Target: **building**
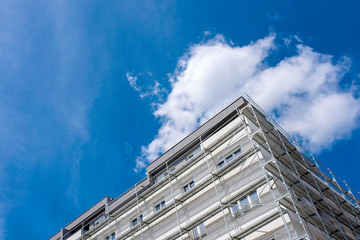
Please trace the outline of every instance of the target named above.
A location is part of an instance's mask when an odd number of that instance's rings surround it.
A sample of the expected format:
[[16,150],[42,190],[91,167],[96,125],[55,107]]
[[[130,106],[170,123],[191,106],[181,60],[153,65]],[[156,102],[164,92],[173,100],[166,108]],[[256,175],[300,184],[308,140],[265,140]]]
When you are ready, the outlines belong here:
[[360,224],[358,192],[334,174],[303,148],[248,97],[241,97],[219,113],[146,167],[147,177],[116,199],[106,197],[51,237],[50,240],[95,239],[99,240],[122,239],[251,239],[273,240],[286,239],[360,239]]

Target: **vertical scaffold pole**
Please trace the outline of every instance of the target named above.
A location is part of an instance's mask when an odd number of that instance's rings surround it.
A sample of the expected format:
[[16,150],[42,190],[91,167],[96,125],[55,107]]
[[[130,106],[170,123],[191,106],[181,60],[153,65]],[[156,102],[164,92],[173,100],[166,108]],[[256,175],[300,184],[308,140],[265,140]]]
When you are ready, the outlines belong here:
[[[357,239],[359,239],[360,237],[355,230],[351,222],[345,213],[344,209],[342,207],[342,203],[337,200],[336,195],[333,189],[331,188],[332,195],[333,195],[342,212],[346,219],[354,234]],[[341,186],[340,186],[331,170],[328,167],[328,170],[330,174],[332,177],[332,181],[335,182],[335,183],[340,191],[342,196],[345,202],[346,201],[347,201],[346,197],[342,191],[342,190]],[[355,215],[354,211],[353,214]]]
[[[325,197],[321,189],[317,184],[319,190],[322,195],[323,198],[335,221],[337,225],[339,230],[342,234],[344,238],[344,239],[348,239],[347,238],[341,227],[341,226],[336,217],[331,208],[327,202]],[[328,183],[327,184],[326,178],[319,165],[315,158],[314,158],[312,154],[310,154],[311,157],[315,164],[315,167],[318,168],[318,169],[321,174],[323,179],[324,179],[324,183],[326,184],[328,188],[331,188]],[[314,174],[313,172],[312,174]]]
[[[322,199],[325,199],[325,197],[322,192],[321,189],[317,183],[315,178],[314,177],[310,167],[304,158],[303,154],[302,153],[298,147],[295,141],[291,138],[292,141],[296,147],[297,150],[301,157],[301,158],[305,165],[305,169],[306,169],[308,173],[310,173],[311,176],[317,188],[317,189],[322,197]],[[325,200],[328,210],[329,208],[331,215],[332,213],[332,215],[334,219],[334,215],[327,202]],[[321,221],[323,222],[321,215],[320,217]],[[315,205],[314,202],[313,205]],[[313,202],[312,199],[311,201]],[[315,208],[317,209],[316,206]],[[335,220],[336,222],[336,219]]]
[[[286,153],[286,154],[290,160],[292,165],[299,180],[299,181],[302,185],[303,186],[308,197],[311,202],[313,208],[322,225],[327,236],[328,236],[330,240],[331,238],[327,229],[319,213],[318,212],[317,208],[316,208],[312,199],[305,184],[303,184],[303,180],[302,180],[301,176],[298,171],[294,161],[289,152],[288,149],[285,144],[279,131],[271,118],[271,123],[276,131],[277,134],[279,139],[280,139],[282,146],[285,149]],[[301,219],[300,215],[299,218]]]
[[[357,199],[355,195],[353,193],[351,189],[345,180],[343,180],[344,183],[348,190],[347,190],[350,195],[352,195],[355,200],[354,199],[355,204],[354,205],[355,209],[359,212],[359,208],[360,206],[358,201],[356,201]],[[354,214],[356,219],[359,225],[360,221],[358,217],[358,214],[360,213],[356,213]]]
[[[342,212],[344,212],[342,201],[337,199],[336,194],[337,188],[338,188],[342,197],[344,201],[349,202],[350,206],[351,212],[355,215],[356,221],[359,225],[359,219],[355,211],[358,210],[359,204],[359,200],[355,197],[350,188],[344,180],[345,185],[349,191],[344,190],[340,185],[335,176],[330,169],[326,167],[332,177],[332,178],[329,182],[328,179],[322,171],[315,157],[294,140],[292,136],[290,135],[283,129],[270,117],[246,94],[245,95],[247,100],[255,105],[261,113],[265,116],[268,121],[272,123],[277,131],[283,133],[288,140],[292,142],[296,149],[299,153],[303,162],[306,165],[307,171],[312,177],[315,184],[323,199],[325,200],[323,193],[316,180],[314,176],[320,177],[310,169],[316,167],[320,172],[321,178],[324,178],[324,183],[331,192],[337,204]],[[330,212],[344,238],[347,239],[340,225],[326,200],[325,202]],[[314,163],[314,166],[309,167],[308,163],[305,161],[304,157],[300,148],[306,153],[310,156]],[[352,223],[345,213],[343,214],[347,221],[350,227],[354,233],[356,237],[360,239],[359,236],[355,230]],[[335,183],[334,187],[330,186],[330,181]],[[349,200],[346,196],[352,199],[355,203]]]
[[171,174],[169,170],[168,164],[166,161],[166,166],[168,174],[168,178],[169,182],[172,195],[173,196],[174,206],[176,212],[176,216],[179,229],[180,233],[181,240],[182,238],[183,240],[182,229],[180,223],[177,207],[175,196],[173,188],[171,181],[171,176],[170,176]]
[[[311,154],[310,155],[315,163],[315,164],[319,171],[321,175],[324,180],[325,183],[330,190],[337,204],[341,210],[341,211],[345,216],[345,217],[352,228],[352,225],[346,215],[343,212],[345,211],[342,208],[342,207],[338,201],[333,189],[330,185],[330,184],[327,180],[327,178],[323,172],[322,171],[319,164],[318,163],[315,157]],[[343,234],[345,239],[347,239],[347,238],[340,224],[334,215],[334,217],[335,219],[337,223],[339,229],[342,233]],[[352,229],[354,232],[355,236],[357,236],[357,234],[354,229]],[[331,175],[331,170],[330,173]]]
[[[271,152],[272,157],[274,158],[274,162],[276,167],[279,172],[280,177],[284,185],[288,195],[290,198],[290,199],[295,211],[295,213],[299,219],[299,221],[303,229],[304,233],[304,237],[307,237],[305,238],[310,239],[309,235],[304,224],[302,219],[298,211],[294,201],[293,198],[290,193],[289,188],[280,169],[278,160],[275,158],[271,149],[270,145],[264,132],[262,128],[262,126],[258,119],[257,115],[251,103],[250,104],[250,108],[254,116],[261,133],[263,133],[262,134],[267,145]],[[298,238],[300,237],[299,235]]]
[[[272,190],[272,185],[269,177],[264,165],[262,164],[261,159],[258,154],[258,152],[257,148],[256,148],[246,122],[244,114],[243,115],[242,110],[236,109],[237,113],[246,132],[249,140],[252,146],[254,152],[257,158],[262,170],[271,193],[280,216],[283,222],[286,231],[288,235],[290,240],[294,239],[293,238],[287,222],[283,213],[283,209],[282,209],[278,198],[277,198],[275,193],[273,189]],[[276,160],[274,159],[272,152],[270,148],[269,151],[272,157],[272,160]],[[266,138],[265,141],[267,141]]]
[[[297,148],[299,153],[301,156],[302,160],[304,163],[313,180],[313,181],[315,184],[317,189],[325,203],[329,211],[337,225],[339,228],[339,224],[328,202],[327,202],[322,190],[321,189],[317,182],[317,181],[314,176],[314,174],[310,167],[304,158],[301,151]],[[343,233],[341,229],[340,231],[345,239],[346,239],[346,237],[344,233]],[[293,138],[292,141],[294,142]],[[315,166],[316,168],[316,163]]]
[[109,209],[107,203],[104,204],[106,204],[105,207],[105,208],[107,212],[107,223],[108,227],[107,225],[108,231],[108,235],[110,240],[110,218]]
[[216,183],[214,177],[214,175],[211,169],[206,152],[204,147],[203,144],[201,137],[199,137],[200,143],[200,147],[204,155],[204,157],[206,161],[209,172],[211,176],[212,182],[214,186],[218,200],[218,201],[220,204],[221,209],[223,217],[228,233],[230,239],[233,239],[231,235],[229,227],[227,222],[226,217],[224,210],[224,207],[217,189]]
[[138,211],[137,220],[139,221],[140,227],[141,239],[144,240],[143,236],[142,227],[142,220],[140,220],[140,214],[141,216],[140,212],[139,199],[137,188],[137,184],[135,184],[136,202],[137,200],[137,213]]
[[81,239],[83,240],[84,234],[84,222],[82,222],[81,235]]

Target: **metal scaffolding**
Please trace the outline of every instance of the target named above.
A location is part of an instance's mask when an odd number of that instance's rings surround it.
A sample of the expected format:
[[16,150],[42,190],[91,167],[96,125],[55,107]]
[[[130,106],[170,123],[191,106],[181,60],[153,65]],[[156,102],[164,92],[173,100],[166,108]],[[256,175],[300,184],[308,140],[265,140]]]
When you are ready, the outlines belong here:
[[[80,239],[97,239],[114,235],[116,240],[144,239],[200,239],[204,237],[211,239],[210,233],[220,239],[242,239],[273,222],[279,221],[283,223],[270,234],[291,240],[306,239],[314,239],[312,229],[318,229],[327,239],[360,239],[360,202],[358,198],[359,192],[333,173],[297,142],[255,103],[250,97],[246,95],[247,105],[235,109],[234,114],[204,137],[200,136],[192,145],[190,150],[177,157],[180,161],[165,162],[163,169],[154,175],[143,180],[118,198],[134,194],[110,214],[109,207],[114,200],[105,207],[104,214],[105,220],[95,224],[91,222],[82,222]],[[233,214],[232,209],[237,202],[255,190],[260,200],[248,204],[246,212]],[[184,185],[192,177],[197,179],[191,188],[184,192]],[[203,235],[200,225],[206,223],[208,235]],[[64,240],[71,235],[69,231],[61,236]],[[238,156],[232,152],[240,148]],[[146,181],[150,183],[145,187],[141,184]],[[195,153],[189,158],[189,151]],[[225,161],[231,153],[231,160]],[[220,139],[214,138],[221,133]],[[230,125],[229,130],[223,130]],[[327,174],[321,169],[327,169]]]
[[[337,225],[338,229],[334,230],[341,232],[341,236],[337,237],[341,239],[349,239],[349,237],[344,233],[342,225],[348,223],[347,227],[351,229],[355,237],[359,240],[359,223],[358,218],[359,212],[358,203],[358,199],[353,195],[351,190],[345,191],[338,183],[334,175],[329,168],[327,168],[332,178],[329,177],[322,171],[316,158],[298,143],[269,116],[248,96],[246,97],[251,107],[255,106],[256,110],[261,114],[266,122],[270,123],[271,128],[266,129],[268,136],[273,131],[276,133],[277,137],[286,153],[286,155],[290,161],[293,168],[285,168],[289,171],[289,175],[295,172],[299,182],[307,193],[306,194],[312,205],[313,209],[317,209],[315,212],[323,227],[323,231],[331,238],[337,238],[334,236],[330,237],[330,234],[328,230],[325,226],[325,221],[319,214],[318,209],[315,205],[314,202],[319,204],[326,205],[325,211],[328,211]],[[309,193],[307,185],[313,185],[321,195],[321,199],[313,199]],[[347,214],[342,213],[345,211],[342,206],[346,203],[351,205],[348,208],[356,219],[356,223],[350,221]],[[333,200],[336,204],[335,208],[330,206],[329,201]],[[301,167],[304,171],[303,175],[300,175],[298,168]],[[279,159],[282,165],[289,161],[283,160]],[[292,148],[291,150],[294,156],[290,155],[288,146]],[[284,141],[287,141],[292,144],[286,146]],[[326,185],[325,189],[320,187],[320,185]],[[355,223],[358,229],[357,232],[354,227]],[[338,200],[341,195],[343,201]],[[293,160],[295,156],[299,160]],[[347,183],[344,181],[345,185],[348,187]],[[310,179],[306,176],[311,175]],[[353,200],[355,202],[351,202],[349,199]],[[311,167],[308,163],[313,164]],[[335,215],[334,211],[338,211]],[[272,142],[275,142],[274,137]],[[332,181],[336,184],[331,184]],[[259,125],[261,124],[257,121]]]

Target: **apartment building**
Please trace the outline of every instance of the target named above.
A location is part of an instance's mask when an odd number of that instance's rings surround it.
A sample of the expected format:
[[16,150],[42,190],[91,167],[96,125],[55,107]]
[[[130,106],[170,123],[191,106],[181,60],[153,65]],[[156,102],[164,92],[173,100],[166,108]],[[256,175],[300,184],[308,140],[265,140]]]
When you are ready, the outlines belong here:
[[146,167],[146,177],[116,199],[106,197],[51,237],[50,240],[71,240],[156,239],[242,239],[246,240],[255,239],[269,240],[292,239],[360,239],[360,222],[358,192],[337,176],[300,145],[275,122],[249,97],[241,97],[234,102],[162,155]]

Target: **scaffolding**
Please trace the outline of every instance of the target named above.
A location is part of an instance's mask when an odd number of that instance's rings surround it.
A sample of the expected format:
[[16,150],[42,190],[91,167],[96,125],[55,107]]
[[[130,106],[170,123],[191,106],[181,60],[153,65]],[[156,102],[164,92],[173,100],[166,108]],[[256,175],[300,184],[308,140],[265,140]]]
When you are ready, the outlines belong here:
[[[360,239],[359,202],[359,192],[334,173],[298,143],[253,101],[249,96],[245,95],[246,104],[235,109],[226,120],[207,133],[205,137],[200,136],[190,144],[190,148],[172,161],[167,161],[161,171],[142,180],[118,198],[110,202],[104,209],[104,220],[96,224],[92,222],[82,222],[77,238],[70,230],[62,235],[62,239],[123,239],[223,239],[315,239],[314,233],[326,239]],[[108,207],[118,200],[130,195],[118,208],[111,212]],[[258,198],[254,200],[250,198],[250,194],[255,192]],[[269,234],[263,234],[266,228]],[[192,186],[186,184],[192,181]]]
[[[286,182],[291,182],[290,178],[295,174],[299,184],[293,184],[293,189],[301,194],[302,197],[307,196],[323,230],[329,238],[342,239],[352,239],[348,235],[344,233],[344,226],[352,231],[354,237],[359,240],[359,202],[348,185],[343,179],[343,182],[348,189],[347,191],[339,184],[334,175],[329,168],[325,167],[329,173],[328,175],[322,170],[318,160],[297,142],[254,102],[247,94],[246,98],[249,102],[256,122],[260,128],[264,129],[267,134],[263,136],[266,143],[270,138],[275,147],[280,145],[286,154],[279,152],[277,158],[282,166],[288,173],[286,178],[290,179]],[[321,205],[323,211],[326,211],[332,218],[337,225],[337,229],[320,215],[318,209]],[[316,192],[309,193],[311,186],[322,196],[318,200],[316,197]],[[263,119],[263,124],[259,123],[256,118],[259,114]],[[329,204],[330,201],[335,202],[335,207]],[[340,232],[341,236],[336,236],[336,232]],[[309,216],[303,216],[307,219],[310,219]],[[253,106],[257,109],[255,114]],[[306,191],[306,195],[300,193]],[[350,220],[349,216],[354,218]],[[312,222],[317,220],[311,219]],[[284,142],[287,141],[287,146]],[[322,164],[323,168],[326,165]]]

